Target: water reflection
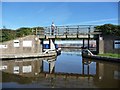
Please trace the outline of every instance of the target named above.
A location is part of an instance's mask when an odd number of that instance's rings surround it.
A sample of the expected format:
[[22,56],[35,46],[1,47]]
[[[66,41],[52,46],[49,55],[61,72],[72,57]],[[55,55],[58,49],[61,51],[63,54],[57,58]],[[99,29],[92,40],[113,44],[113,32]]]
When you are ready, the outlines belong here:
[[[52,58],[54,59],[50,59],[44,60],[42,61],[43,65],[42,63],[43,71],[44,73],[45,71],[45,69],[48,68],[48,72],[50,73],[54,73],[55,71],[55,66],[56,58]],[[47,64],[48,64],[48,67],[44,65]]]
[[12,60],[6,60],[2,61],[2,66],[0,66],[0,68],[2,72],[2,78],[3,88],[12,88],[10,87],[19,88],[26,88],[30,87],[37,88],[55,88],[60,87],[60,88],[64,87],[69,88],[99,88],[108,88],[113,87],[117,88],[119,87],[120,79],[120,70],[119,66],[120,64],[116,63],[105,62],[96,60],[92,60],[83,58],[81,56],[75,55],[70,55],[63,53],[61,55],[57,57],[43,58],[28,59]]
[[81,54],[82,50],[80,49],[74,49],[70,48],[72,49],[63,48],[62,51],[62,53],[69,55],[76,55],[81,56],[82,52]]

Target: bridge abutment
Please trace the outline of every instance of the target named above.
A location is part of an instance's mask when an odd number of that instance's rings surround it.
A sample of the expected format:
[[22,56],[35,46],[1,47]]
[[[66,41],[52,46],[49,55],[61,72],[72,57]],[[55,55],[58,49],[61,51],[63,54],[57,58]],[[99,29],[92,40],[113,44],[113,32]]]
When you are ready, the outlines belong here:
[[100,35],[98,35],[97,38],[96,42],[97,48],[97,53],[100,54],[104,54],[104,41],[102,36]]

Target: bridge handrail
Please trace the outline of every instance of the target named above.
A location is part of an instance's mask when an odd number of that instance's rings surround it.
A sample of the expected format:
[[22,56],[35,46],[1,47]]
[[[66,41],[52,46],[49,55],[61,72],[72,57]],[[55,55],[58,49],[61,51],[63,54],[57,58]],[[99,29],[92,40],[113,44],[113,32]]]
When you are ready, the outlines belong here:
[[[101,32],[94,32],[95,30],[93,26],[91,25],[72,25],[70,26],[56,26],[55,30],[54,31],[54,35],[86,35],[97,34],[101,34]],[[39,31],[39,35],[52,35],[51,27],[49,25],[48,27],[44,27],[44,30]]]

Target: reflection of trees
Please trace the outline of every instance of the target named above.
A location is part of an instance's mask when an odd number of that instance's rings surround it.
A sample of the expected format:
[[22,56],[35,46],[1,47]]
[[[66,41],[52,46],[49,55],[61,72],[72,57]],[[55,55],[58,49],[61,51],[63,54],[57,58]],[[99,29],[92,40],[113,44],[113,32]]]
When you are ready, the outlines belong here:
[[[96,65],[96,74],[93,79],[93,82],[95,86],[102,88],[118,88],[120,83],[120,80],[118,80],[119,76],[118,75],[116,79],[115,74],[115,72],[120,72],[119,64],[115,63],[108,62],[96,60],[95,59]],[[89,67],[90,63],[94,61],[95,60],[84,59],[83,60],[83,75],[84,73],[84,65],[86,65],[88,70],[87,73],[88,75],[89,73]]]
[[94,84],[99,87],[108,88],[118,88],[120,83],[120,80],[116,79],[115,78],[115,72],[118,71],[119,72],[120,71],[119,64],[112,63],[106,62],[102,63],[104,62],[101,62],[97,63],[97,71],[96,69],[97,74],[93,80],[94,80]]

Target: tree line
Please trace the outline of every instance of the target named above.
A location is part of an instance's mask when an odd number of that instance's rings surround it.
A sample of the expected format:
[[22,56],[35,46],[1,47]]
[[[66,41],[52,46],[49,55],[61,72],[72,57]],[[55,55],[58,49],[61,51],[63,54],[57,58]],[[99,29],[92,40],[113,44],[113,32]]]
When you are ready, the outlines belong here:
[[94,27],[96,28],[95,29],[100,31],[100,33],[101,31],[103,35],[115,35],[120,36],[120,25],[106,24],[103,25]]
[[0,30],[1,37],[0,38],[0,42],[2,42],[12,40],[16,38],[23,37],[29,35],[34,35],[35,33],[36,28],[38,30],[43,30],[43,27],[37,27],[31,28],[27,27],[23,27],[16,30],[8,29],[5,28]]

